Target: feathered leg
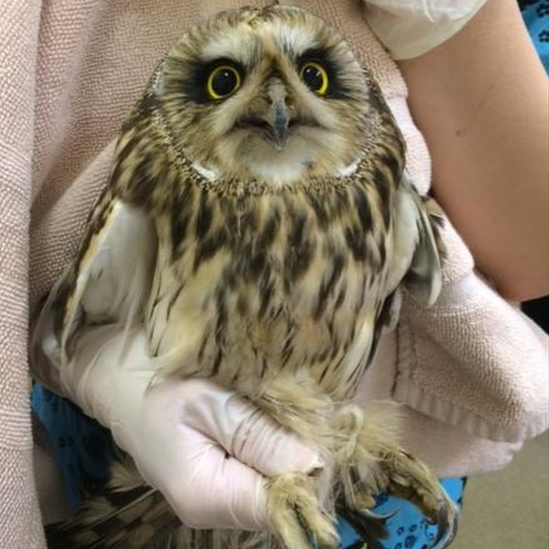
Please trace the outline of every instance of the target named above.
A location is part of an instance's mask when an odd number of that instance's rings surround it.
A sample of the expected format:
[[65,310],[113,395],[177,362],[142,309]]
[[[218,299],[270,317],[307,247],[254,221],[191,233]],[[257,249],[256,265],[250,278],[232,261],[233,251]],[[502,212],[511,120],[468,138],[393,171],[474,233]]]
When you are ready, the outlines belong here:
[[[328,465],[331,461],[333,435],[330,424],[330,419],[334,409],[333,403],[317,385],[306,375],[301,378],[297,376],[281,376],[269,383],[264,384],[261,391],[253,400],[278,422],[317,446],[325,457],[327,467],[320,473],[314,471],[310,474],[294,473],[276,476],[267,483],[268,512],[271,530],[283,549],[336,549],[339,545],[339,538],[335,524],[335,513],[330,501],[331,471]],[[321,493],[325,486],[325,494]]]
[[[346,517],[352,525],[359,528],[366,538],[371,536],[371,523],[372,515],[368,510],[375,506],[375,495],[386,492],[415,504],[431,522],[438,525],[439,533],[431,549],[442,549],[450,545],[456,535],[458,513],[457,508],[428,468],[401,448],[397,442],[398,414],[393,405],[382,403],[372,403],[363,411],[358,406],[350,405],[341,409],[335,417],[334,426],[342,435],[346,441],[336,453],[339,480],[344,500],[351,512],[350,518]],[[383,547],[377,541],[383,537],[378,537],[370,541],[369,548]],[[345,505],[340,503],[337,511],[345,513]],[[360,527],[360,517],[362,513],[365,523],[365,528]],[[382,521],[389,517],[377,517]]]
[[279,476],[272,479],[267,485],[269,520],[272,531],[278,539],[284,549],[336,549],[339,545],[339,540],[332,516],[321,507],[316,491],[314,479],[302,473],[293,473]]

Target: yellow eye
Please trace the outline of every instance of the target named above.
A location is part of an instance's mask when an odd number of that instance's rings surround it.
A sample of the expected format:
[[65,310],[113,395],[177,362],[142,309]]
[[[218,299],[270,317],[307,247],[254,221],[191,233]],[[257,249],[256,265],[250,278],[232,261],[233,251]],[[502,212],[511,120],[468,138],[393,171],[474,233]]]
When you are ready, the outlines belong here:
[[301,78],[306,85],[315,93],[320,96],[326,95],[329,84],[329,78],[326,70],[319,62],[309,61],[302,66],[300,73]]
[[238,70],[232,66],[228,65],[223,65],[217,67],[212,70],[208,77],[206,86],[208,94],[212,99],[218,100],[223,99],[228,97],[238,90],[241,84],[241,76]]

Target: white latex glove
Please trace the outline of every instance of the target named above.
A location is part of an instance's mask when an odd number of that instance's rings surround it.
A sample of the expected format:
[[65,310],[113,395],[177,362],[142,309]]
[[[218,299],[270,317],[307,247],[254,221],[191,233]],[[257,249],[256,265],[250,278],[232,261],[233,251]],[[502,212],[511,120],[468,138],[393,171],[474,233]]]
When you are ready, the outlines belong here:
[[160,490],[185,524],[198,529],[214,527],[253,530],[266,530],[266,496],[264,488],[267,477],[293,471],[311,472],[322,466],[318,453],[244,399],[208,380],[167,380],[148,386],[154,374],[153,360],[148,355],[145,335],[141,327],[133,329],[124,341],[121,332],[113,337],[112,326],[89,328],[78,340],[77,348],[69,365],[61,369],[60,381],[67,395],[87,413],[111,430],[117,443],[133,457],[140,472],[149,484]]
[[441,44],[461,30],[474,16],[488,0],[363,0],[366,5],[366,13],[368,22],[372,29],[380,40],[390,51],[394,59],[400,60],[413,58],[421,55]]

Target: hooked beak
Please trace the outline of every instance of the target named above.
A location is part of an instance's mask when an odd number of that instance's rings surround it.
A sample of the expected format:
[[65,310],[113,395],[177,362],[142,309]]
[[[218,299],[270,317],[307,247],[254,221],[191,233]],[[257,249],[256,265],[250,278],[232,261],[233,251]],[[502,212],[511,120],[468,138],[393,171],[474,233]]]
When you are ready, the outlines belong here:
[[272,131],[266,133],[267,141],[277,150],[283,149],[288,140],[290,115],[284,101],[275,101],[271,106],[267,121]]
[[297,122],[294,118],[287,103],[287,99],[288,93],[285,86],[279,78],[275,77],[269,81],[267,93],[268,97],[268,104],[263,112],[246,116],[238,122],[237,126],[252,128],[260,132],[263,139],[272,147],[277,150],[282,150],[287,144],[290,132],[290,127]]
[[269,82],[268,95],[271,103],[267,117],[267,121],[272,129],[272,136],[267,136],[267,140],[275,149],[280,150],[286,145],[288,138],[288,131],[290,119],[290,114],[288,111],[287,100],[288,92],[286,87],[280,78],[274,76]]
[[238,126],[250,128],[260,132],[263,139],[272,147],[277,150],[281,150],[286,146],[289,136],[292,117],[285,102],[276,102],[272,103],[263,116],[248,116],[242,119],[238,122]]

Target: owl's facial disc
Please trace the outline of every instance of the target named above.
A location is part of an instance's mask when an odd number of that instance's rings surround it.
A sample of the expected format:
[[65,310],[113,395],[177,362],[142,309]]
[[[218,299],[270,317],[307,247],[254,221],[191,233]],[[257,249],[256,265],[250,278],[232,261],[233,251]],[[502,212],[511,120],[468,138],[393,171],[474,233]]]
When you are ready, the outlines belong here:
[[363,71],[346,43],[320,19],[300,10],[276,6],[263,9],[238,10],[222,14],[187,35],[174,49],[165,62],[163,88],[163,103],[171,134],[189,159],[204,172],[245,180],[260,180],[276,187],[315,177],[331,176],[343,173],[362,156],[368,136],[369,89]]

